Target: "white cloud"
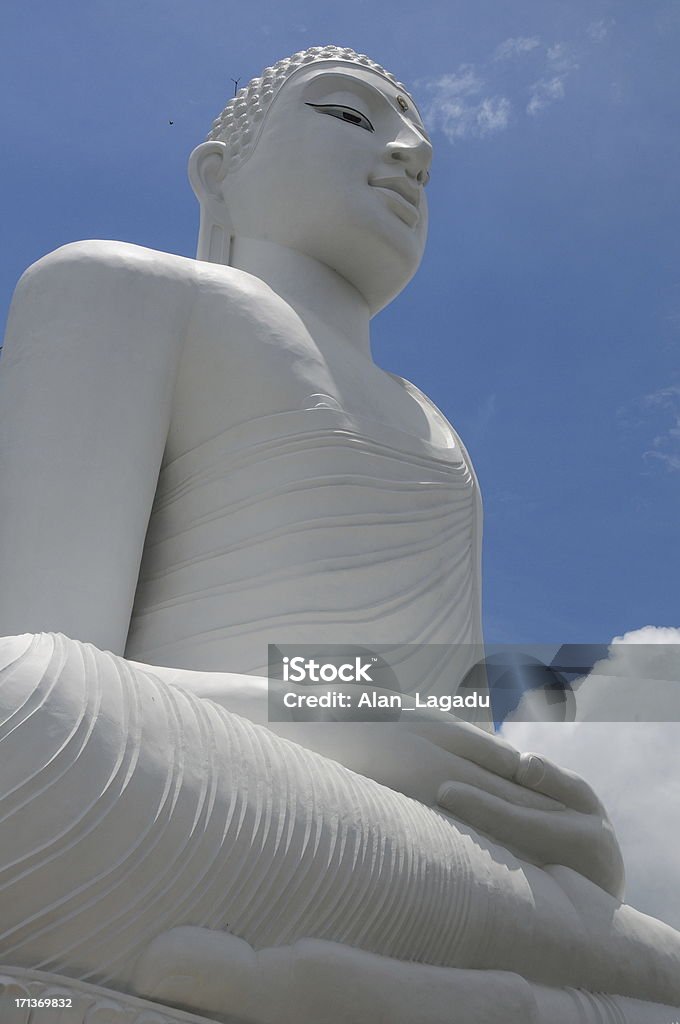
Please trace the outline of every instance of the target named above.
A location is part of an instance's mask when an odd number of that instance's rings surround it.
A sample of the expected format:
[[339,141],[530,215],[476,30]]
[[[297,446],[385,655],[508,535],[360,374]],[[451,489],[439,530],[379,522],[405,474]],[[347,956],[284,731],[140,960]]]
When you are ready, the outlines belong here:
[[510,37],[497,46],[492,59],[495,61],[505,60],[520,57],[538,48],[541,44],[540,39],[536,36],[530,37]]
[[462,65],[457,72],[445,75],[425,85],[432,95],[426,109],[425,116],[432,126],[441,130],[452,141],[471,136],[483,137],[507,128],[511,113],[511,102],[504,96],[484,95],[485,84],[474,65]]
[[477,113],[477,123],[481,136],[506,128],[508,124],[511,111],[510,101],[504,97],[487,97],[480,103]]
[[630,434],[634,432],[639,436],[635,443],[642,458],[650,468],[655,466],[670,472],[680,472],[680,385],[671,385],[634,399],[617,410],[617,419],[622,430]]
[[574,70],[578,69],[579,65],[575,59],[571,48],[565,42],[558,42],[547,48],[546,59],[547,68],[561,74],[566,74]]
[[614,18],[605,18],[593,22],[588,26],[587,31],[588,36],[596,42],[601,42],[608,36],[615,23]]
[[556,76],[550,79],[540,79],[531,86],[531,95],[526,110],[529,115],[534,116],[554,102],[563,99],[565,94],[564,78],[560,76]]
[[669,472],[673,472],[680,471],[680,455],[653,450],[651,450],[644,453],[644,457],[649,460],[656,460],[663,464]]
[[579,65],[574,58],[571,48],[565,42],[558,42],[549,47],[546,52],[545,70],[548,73],[530,86],[530,98],[525,111],[531,116],[534,116],[555,102],[563,99],[565,95],[565,84],[569,75],[578,69]]
[[[643,457],[647,460],[655,460],[665,466],[668,471],[680,471],[680,386],[676,385],[660,389],[653,393],[645,396],[642,402],[643,407],[648,411],[655,412],[662,414],[665,421],[663,431],[655,436],[652,441],[652,448],[643,453]],[[671,424],[667,425],[670,418]]]
[[437,88],[444,92],[450,97],[461,97],[474,95],[480,92],[484,83],[477,73],[473,64],[466,64],[460,66],[457,72],[443,76],[432,83],[433,87]]
[[[680,905],[676,899],[680,888],[680,859],[677,854],[680,838],[680,767],[677,756],[680,722],[601,722],[551,723],[532,721],[508,723],[503,726],[503,736],[521,750],[533,750],[582,775],[593,787],[605,804],[615,827],[624,856],[627,874],[626,900],[641,910],[680,928]],[[622,680],[631,682],[631,672],[636,676],[635,686],[638,703],[644,674],[653,679],[664,675],[679,684],[680,647],[667,647],[680,642],[680,629],[649,626],[615,639],[611,645],[609,659],[596,665],[598,685],[607,674],[616,694],[621,693]],[[582,685],[577,701],[585,689],[595,681],[589,676]]]
[[538,35],[511,36],[499,43],[487,58],[474,64],[463,64],[456,70],[420,84],[432,95],[425,109],[425,117],[433,129],[442,131],[452,143],[466,138],[490,136],[507,129],[513,120],[513,112],[523,109],[528,116],[534,117],[565,98],[567,81],[579,68],[579,59],[587,55],[607,34],[614,21],[603,19],[589,25],[577,45],[567,41],[543,42]]
[[625,633],[621,636],[617,636],[612,640],[612,644],[616,649],[610,652],[612,657],[622,654],[621,645],[675,645],[680,644],[680,628],[674,627],[658,627],[649,625],[639,629]]

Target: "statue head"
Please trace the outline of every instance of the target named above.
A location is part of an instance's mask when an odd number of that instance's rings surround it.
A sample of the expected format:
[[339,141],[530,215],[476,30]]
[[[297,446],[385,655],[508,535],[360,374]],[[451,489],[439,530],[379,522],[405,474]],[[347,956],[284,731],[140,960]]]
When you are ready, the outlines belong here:
[[431,146],[415,104],[403,86],[381,66],[351,50],[329,46],[312,48],[275,64],[238,93],[215,122],[208,139],[192,153],[189,170],[192,185],[202,206],[198,258],[228,264],[231,241],[240,237],[277,243],[316,259],[331,267],[357,288],[375,313],[392,299],[414,275],[423,254],[427,228],[427,205],[422,191],[429,174]]

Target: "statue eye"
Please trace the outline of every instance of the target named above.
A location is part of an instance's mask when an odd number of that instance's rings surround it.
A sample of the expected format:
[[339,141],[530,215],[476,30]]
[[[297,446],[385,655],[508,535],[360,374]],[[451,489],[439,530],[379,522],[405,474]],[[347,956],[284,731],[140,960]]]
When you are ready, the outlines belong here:
[[307,103],[307,105],[321,112],[358,126],[368,131],[373,132],[374,128],[369,119],[362,113],[350,107],[328,104],[321,104]]

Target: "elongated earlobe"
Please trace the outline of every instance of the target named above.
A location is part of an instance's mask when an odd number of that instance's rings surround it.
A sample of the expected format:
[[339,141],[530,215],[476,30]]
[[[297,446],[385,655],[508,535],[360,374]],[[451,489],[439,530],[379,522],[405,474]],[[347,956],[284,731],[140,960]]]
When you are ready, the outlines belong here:
[[200,205],[200,224],[196,258],[202,260],[228,266],[233,230],[227,207],[224,201],[221,186],[226,173],[226,147],[223,142],[215,140],[202,143],[192,153],[189,160],[188,172],[191,185]]

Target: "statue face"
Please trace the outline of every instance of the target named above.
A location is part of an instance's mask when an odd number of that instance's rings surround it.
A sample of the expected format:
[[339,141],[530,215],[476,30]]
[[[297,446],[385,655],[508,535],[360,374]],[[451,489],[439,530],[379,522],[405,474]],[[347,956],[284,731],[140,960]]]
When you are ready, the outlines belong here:
[[427,203],[423,192],[433,151],[416,108],[388,81],[372,71],[339,65],[301,71],[282,87],[268,110],[257,144],[247,162],[226,177],[221,188],[236,235],[271,241],[295,249],[332,267],[364,295],[373,313],[388,303],[413,276],[422,257],[427,231]]

